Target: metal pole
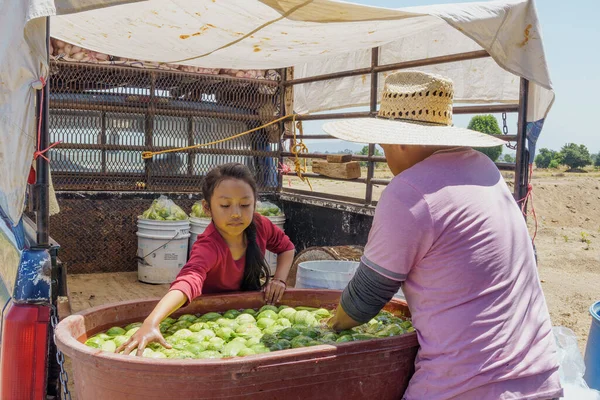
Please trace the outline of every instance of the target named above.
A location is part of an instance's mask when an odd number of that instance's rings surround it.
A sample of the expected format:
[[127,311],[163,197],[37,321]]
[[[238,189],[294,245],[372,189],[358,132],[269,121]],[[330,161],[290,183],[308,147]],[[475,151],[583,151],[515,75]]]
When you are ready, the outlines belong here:
[[[153,136],[154,130],[154,124],[156,108],[156,72],[150,72],[150,101],[147,107],[145,122],[145,146],[154,146]],[[145,181],[147,189],[152,190],[153,188],[153,180],[152,173],[153,159],[145,159]]]
[[[107,143],[107,137],[106,133],[107,123],[107,119],[106,112],[102,111],[101,114],[101,131],[100,144],[102,145],[106,145]],[[103,149],[101,153],[101,164],[102,172],[105,173],[107,172],[107,158],[106,149]]]
[[[379,47],[372,48],[371,71],[370,112],[373,116],[377,111],[378,79],[378,73],[376,69],[379,59]],[[371,181],[374,176],[375,162],[369,160],[366,181],[366,187],[365,204],[370,205],[372,201],[372,197],[373,187]],[[368,157],[373,157],[375,150],[375,144],[369,144],[368,149]]]
[[526,148],[527,139],[526,134],[529,80],[521,78],[520,83],[520,95],[518,121],[517,141],[516,164],[514,186],[514,196],[517,201],[522,199],[526,196],[528,184],[528,176],[529,154]]
[[343,78],[345,77],[362,75],[374,72],[383,72],[401,69],[415,68],[420,67],[439,64],[485,58],[491,56],[484,50],[468,52],[428,58],[401,62],[397,63],[381,65],[376,65],[369,68],[363,68],[332,73],[303,78],[293,79],[286,82],[285,85],[288,86],[327,80]]
[[[280,110],[278,117],[286,116],[286,95],[287,93],[285,84],[287,77],[288,68],[281,68],[280,73],[281,79],[279,88],[280,94],[279,104]],[[284,164],[283,153],[284,148],[283,144],[285,139],[284,140],[285,130],[285,121],[281,121],[279,124],[280,134],[278,138],[277,149],[278,156],[277,157],[277,163]],[[280,193],[283,186],[283,174],[279,173],[277,175],[277,187],[276,191]],[[277,171],[280,165],[275,165]]]
[[[453,114],[468,114],[489,113],[512,112],[519,112],[519,104],[507,104],[505,105],[489,105],[467,106],[457,106],[453,107]],[[359,111],[357,112],[348,112],[325,114],[318,114],[300,115],[296,116],[296,121],[301,121],[333,119],[360,118],[376,117],[376,112],[366,111]]]
[[[187,117],[188,146],[194,146],[194,132],[193,128],[194,126],[192,117]],[[187,153],[187,175],[192,176],[194,171],[195,155],[194,153]]]
[[[49,163],[42,157],[36,158],[36,188],[38,201],[37,202],[38,207],[36,211],[36,236],[37,245],[41,247],[49,247]],[[39,123],[41,107],[41,130],[39,148],[44,149],[48,147],[49,143],[49,128],[48,124],[49,116],[49,81],[41,90],[37,92],[36,111],[36,115]],[[46,59],[49,66],[50,19],[50,18],[46,18]]]

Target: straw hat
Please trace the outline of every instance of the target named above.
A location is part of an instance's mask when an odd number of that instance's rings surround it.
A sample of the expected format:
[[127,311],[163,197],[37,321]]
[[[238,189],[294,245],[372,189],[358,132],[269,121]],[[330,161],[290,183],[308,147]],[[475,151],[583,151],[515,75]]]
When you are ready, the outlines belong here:
[[376,118],[363,118],[342,120],[326,123],[322,129],[329,134],[343,140],[362,143],[443,146],[491,147],[505,144],[503,140],[479,132],[452,126],[453,95],[454,91],[452,81],[440,76],[416,71],[404,71],[391,74],[386,78],[379,111]]

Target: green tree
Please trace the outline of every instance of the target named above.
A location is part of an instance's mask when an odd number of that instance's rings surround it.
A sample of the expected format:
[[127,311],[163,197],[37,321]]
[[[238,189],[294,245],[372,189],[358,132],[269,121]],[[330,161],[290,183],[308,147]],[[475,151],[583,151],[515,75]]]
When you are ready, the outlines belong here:
[[551,169],[558,169],[560,167],[560,163],[558,159],[555,158],[550,161],[548,168]]
[[541,148],[538,154],[535,158],[534,162],[535,162],[537,168],[549,168],[550,164],[552,160],[557,159],[557,163],[560,164],[559,155],[556,151],[547,149],[548,148]]
[[[360,151],[355,154],[359,155],[363,155],[367,156],[369,151],[369,147],[370,146],[366,145]],[[383,153],[376,147],[375,147],[373,156],[383,156]],[[363,161],[359,164],[363,167],[367,166],[367,161]],[[382,163],[376,163],[376,167],[380,167]]]
[[577,169],[582,168],[593,163],[589,151],[585,145],[579,145],[572,143],[568,143],[562,147],[561,152],[562,163],[570,167],[570,169]]
[[594,164],[595,167],[600,167],[600,151],[599,153],[595,155]]
[[[469,129],[488,134],[499,135],[503,134],[499,126],[496,118],[492,115],[478,115],[473,117],[469,123],[468,128]],[[487,155],[491,160],[495,162],[499,158],[502,153],[502,146],[496,146],[498,147],[480,148],[474,148],[477,150]]]

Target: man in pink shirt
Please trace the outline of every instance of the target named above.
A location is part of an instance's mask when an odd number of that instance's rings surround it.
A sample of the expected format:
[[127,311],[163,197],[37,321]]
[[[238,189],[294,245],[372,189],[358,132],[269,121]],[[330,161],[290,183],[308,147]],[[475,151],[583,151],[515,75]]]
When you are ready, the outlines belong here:
[[498,138],[451,126],[453,88],[451,82],[438,76],[412,71],[391,74],[386,80],[378,118],[335,122],[324,126],[325,131],[342,139],[381,144],[394,177],[379,201],[361,264],[342,296],[337,314],[329,323],[336,329],[347,329],[370,320],[387,303],[402,285],[421,347],[415,362],[415,373],[404,396],[406,400],[421,399],[552,399],[562,396],[555,347],[549,315],[538,276],[533,249],[524,219],[495,164],[486,156],[469,147],[489,147],[503,144]]

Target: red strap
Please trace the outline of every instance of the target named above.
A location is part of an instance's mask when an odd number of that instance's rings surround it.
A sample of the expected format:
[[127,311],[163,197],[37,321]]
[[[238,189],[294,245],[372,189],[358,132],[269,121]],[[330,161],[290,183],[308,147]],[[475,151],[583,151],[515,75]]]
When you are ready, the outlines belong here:
[[518,203],[522,203],[521,208],[523,215],[528,216],[526,208],[529,201],[531,204],[531,211],[534,218],[535,224],[535,228],[534,233],[532,238],[532,242],[534,242],[537,234],[538,227],[538,223],[533,202],[533,187],[531,183],[532,176],[533,172],[533,164],[529,164],[529,175],[530,183],[528,184],[526,196],[516,202]]
[[36,172],[32,165],[30,168],[30,172],[28,178],[28,184],[35,184],[36,180]]
[[[45,149],[41,150],[40,148],[41,142],[41,126],[43,113],[43,109],[40,104],[43,104],[44,94],[43,88],[46,84],[46,81],[44,77],[40,77],[40,81],[42,84],[42,88],[39,111],[38,129],[37,136],[37,151],[34,152],[34,160],[41,156],[43,158],[49,163],[49,160],[44,154],[49,150],[62,142],[60,141],[56,142],[52,144]],[[30,177],[31,179],[31,172]]]
[[[282,175],[288,173],[292,172],[292,170],[290,166],[286,164],[280,163],[279,164],[279,168],[277,169]],[[292,186],[291,179],[292,178],[288,177],[288,184],[290,188]]]

